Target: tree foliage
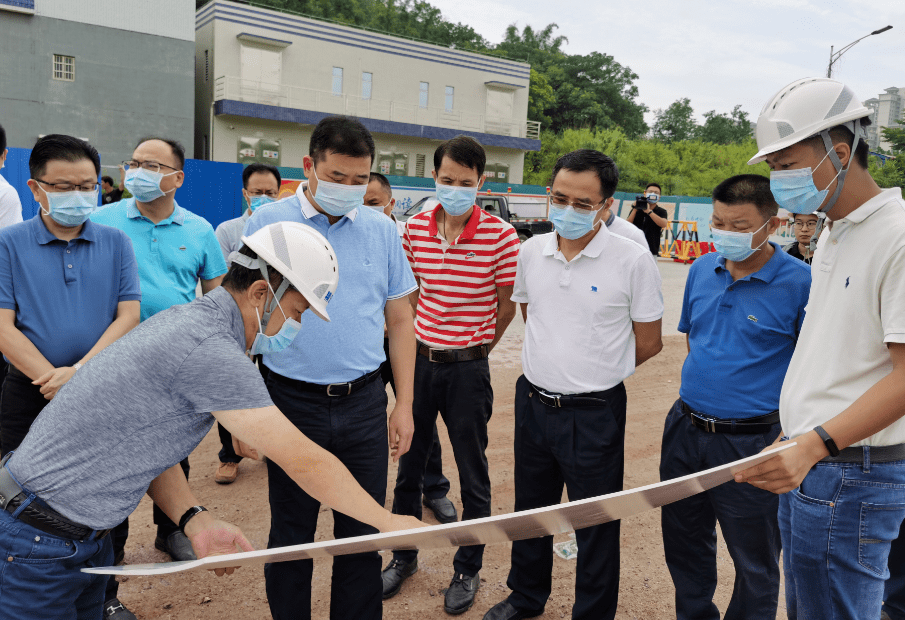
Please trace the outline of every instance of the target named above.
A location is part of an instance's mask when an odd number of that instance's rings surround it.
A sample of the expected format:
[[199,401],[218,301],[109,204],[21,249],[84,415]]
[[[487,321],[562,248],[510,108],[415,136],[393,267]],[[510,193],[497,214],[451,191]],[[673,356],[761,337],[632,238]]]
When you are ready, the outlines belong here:
[[656,109],[655,114],[655,121],[652,131],[652,135],[655,140],[668,143],[692,139],[697,131],[697,125],[689,98],[683,98],[674,102],[666,109]]
[[741,105],[736,105],[729,114],[719,114],[714,110],[704,114],[705,123],[697,128],[696,137],[702,141],[717,144],[728,144],[742,142],[752,137],[753,127],[746,112],[741,109]]

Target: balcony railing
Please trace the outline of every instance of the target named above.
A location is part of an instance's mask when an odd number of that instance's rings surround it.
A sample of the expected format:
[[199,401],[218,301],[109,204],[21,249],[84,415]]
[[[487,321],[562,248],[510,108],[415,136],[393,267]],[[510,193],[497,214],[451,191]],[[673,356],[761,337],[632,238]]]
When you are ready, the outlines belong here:
[[228,76],[221,76],[214,81],[214,101],[226,99],[282,107],[353,116],[372,119],[431,126],[522,138],[540,139],[540,122],[531,121],[521,124],[513,120],[432,107],[423,108],[418,105],[349,95],[335,95],[331,92],[282,84],[274,84]]

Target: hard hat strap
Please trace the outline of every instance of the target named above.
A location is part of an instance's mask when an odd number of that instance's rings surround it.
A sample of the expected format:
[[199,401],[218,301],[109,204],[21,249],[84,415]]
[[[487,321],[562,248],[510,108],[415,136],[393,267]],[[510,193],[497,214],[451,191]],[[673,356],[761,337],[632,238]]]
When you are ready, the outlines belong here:
[[827,203],[820,211],[828,214],[835,205],[844,185],[846,177],[855,156],[855,152],[861,140],[860,118],[853,121],[854,138],[849,158],[847,165],[843,168],[841,161],[835,152],[829,132],[829,128],[819,132],[822,138],[829,157],[837,173],[837,187]]

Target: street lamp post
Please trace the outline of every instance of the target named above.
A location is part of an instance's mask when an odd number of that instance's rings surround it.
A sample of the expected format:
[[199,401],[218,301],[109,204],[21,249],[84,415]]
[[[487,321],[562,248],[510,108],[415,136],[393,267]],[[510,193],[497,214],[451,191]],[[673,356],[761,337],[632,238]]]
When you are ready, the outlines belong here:
[[834,49],[832,45],[827,71],[827,78],[831,78],[833,65],[843,54],[863,39],[873,35],[877,35],[887,31],[893,28],[893,26],[889,25],[885,27],[874,31],[845,46],[838,51],[834,53]]

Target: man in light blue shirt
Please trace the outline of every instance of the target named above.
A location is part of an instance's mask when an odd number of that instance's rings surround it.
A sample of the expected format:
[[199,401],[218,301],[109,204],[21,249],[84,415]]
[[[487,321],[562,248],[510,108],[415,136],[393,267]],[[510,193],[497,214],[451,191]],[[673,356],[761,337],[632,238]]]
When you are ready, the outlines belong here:
[[[275,404],[309,438],[338,457],[367,492],[382,506],[385,500],[387,473],[387,433],[394,461],[408,450],[413,432],[412,407],[415,337],[408,297],[417,287],[393,224],[386,216],[362,206],[375,151],[374,142],[366,128],[353,118],[330,117],[320,121],[313,133],[304,168],[308,182],[296,195],[256,210],[246,225],[245,236],[275,221],[296,221],[314,228],[329,240],[336,253],[341,281],[330,304],[330,324],[303,317],[300,335],[284,352],[264,356],[267,386]],[[330,618],[380,619],[382,615],[381,559],[376,552],[334,558]],[[268,548],[313,542],[320,503],[297,487],[277,464],[267,461],[272,522]],[[267,597],[274,620],[310,619],[312,561],[271,563],[265,567]],[[387,327],[396,386],[396,404],[387,424],[387,394],[380,376],[384,322]],[[334,513],[334,537],[339,538],[375,533],[374,528],[339,513]]]
[[[125,186],[134,197],[110,205],[96,212],[91,218],[94,222],[120,229],[130,237],[136,257],[141,285],[141,322],[172,306],[188,303],[195,299],[199,280],[202,293],[206,294],[218,286],[227,270],[214,230],[206,220],[179,206],[175,200],[175,193],[184,181],[184,148],[176,141],[159,138],[145,138],[139,142],[130,161],[124,162],[126,170]],[[190,542],[166,514],[155,505],[154,522],[158,527],[155,547],[177,560],[195,559]],[[121,529],[114,533],[114,550],[117,560],[121,560],[126,536]],[[187,457],[182,464],[187,478],[189,467]],[[111,593],[115,593],[116,581],[111,579]],[[123,527],[127,533],[127,523]]]

